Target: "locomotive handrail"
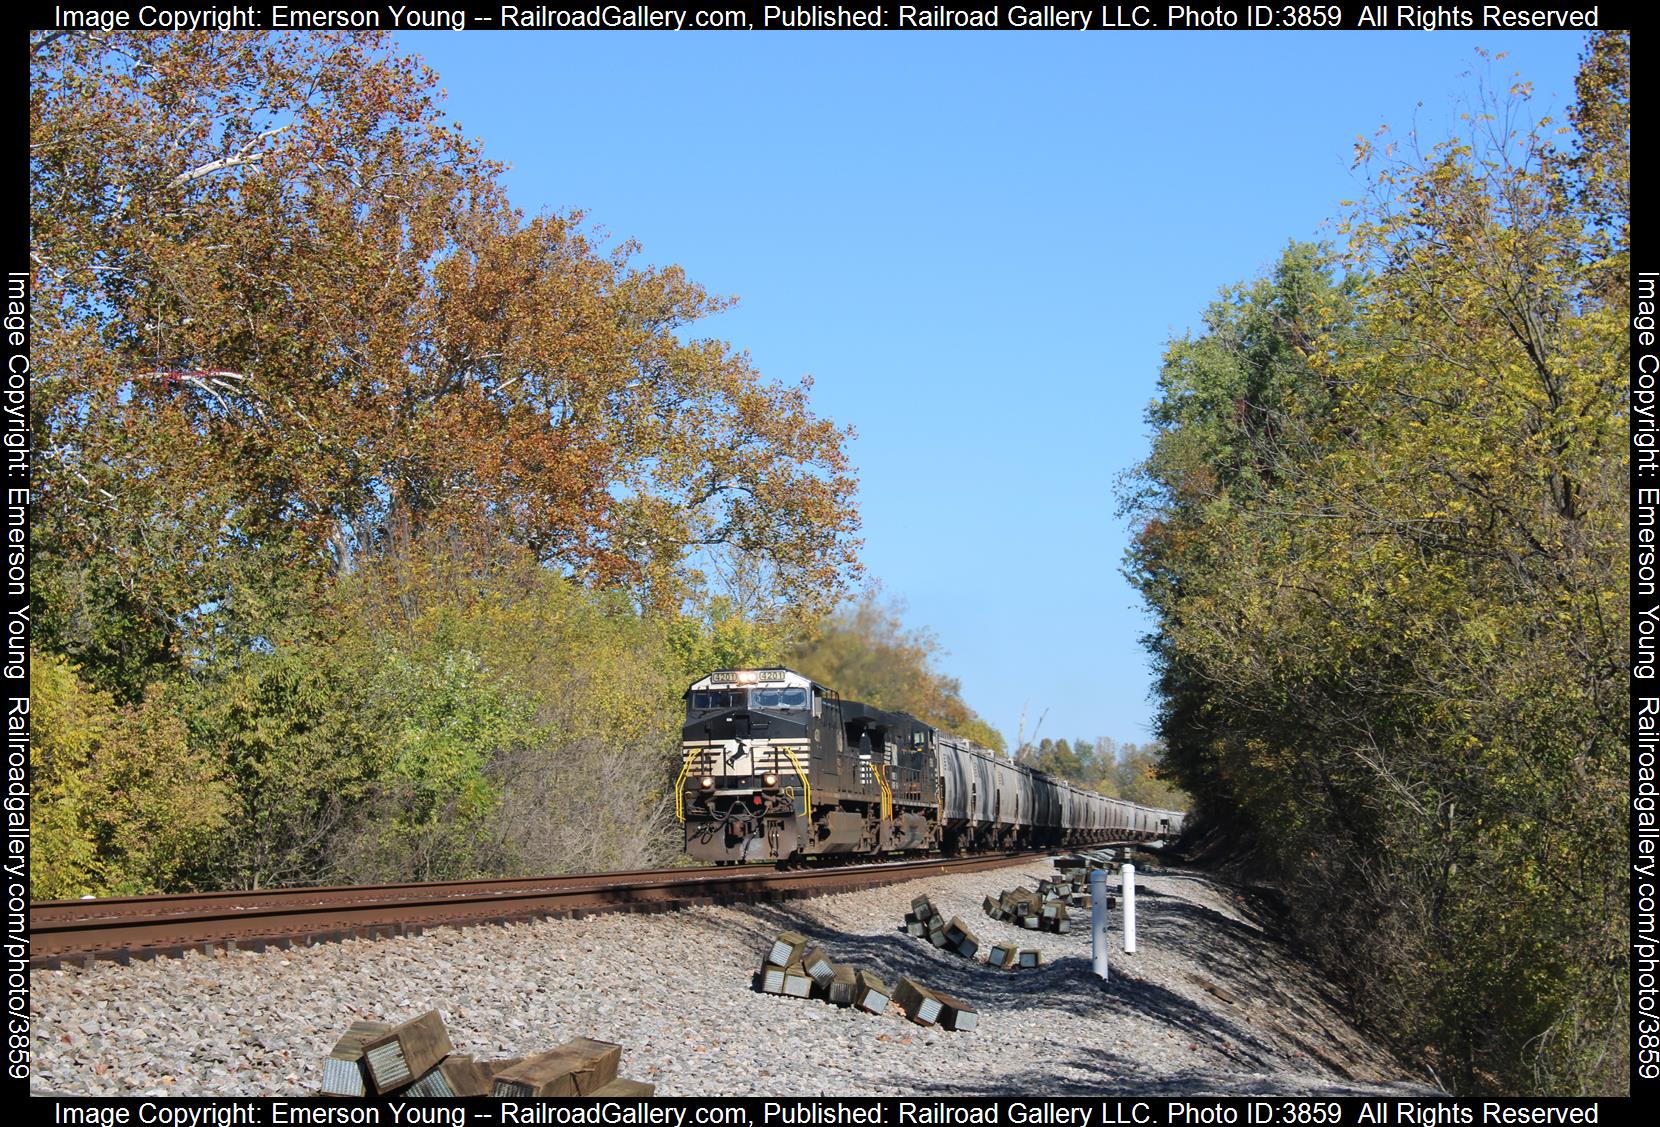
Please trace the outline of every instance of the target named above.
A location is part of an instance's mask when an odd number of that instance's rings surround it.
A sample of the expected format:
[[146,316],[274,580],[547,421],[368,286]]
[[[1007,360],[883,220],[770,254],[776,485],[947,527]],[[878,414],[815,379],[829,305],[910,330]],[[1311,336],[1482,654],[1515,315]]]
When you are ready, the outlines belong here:
[[873,761],[872,768],[882,794],[881,801],[882,805],[881,816],[884,821],[890,821],[893,816],[893,807],[891,787],[886,778],[884,765]]
[[806,772],[801,766],[795,755],[787,746],[774,745],[786,755],[795,768],[804,788],[805,812],[810,819],[812,815],[811,783]]
[[675,783],[675,803],[677,820],[685,823],[683,784],[689,773],[690,766],[694,757],[701,757],[704,749],[693,747],[687,754]]

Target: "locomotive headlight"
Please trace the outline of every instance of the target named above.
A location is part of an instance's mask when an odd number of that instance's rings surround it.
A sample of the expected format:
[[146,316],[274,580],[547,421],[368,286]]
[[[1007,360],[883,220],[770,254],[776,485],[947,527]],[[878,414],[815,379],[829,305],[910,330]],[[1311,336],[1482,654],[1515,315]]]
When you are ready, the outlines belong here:
[[779,780],[779,776],[775,773],[767,773],[762,776],[763,785],[768,788],[777,787]]
[[707,776],[700,777],[700,788],[706,790],[714,789],[714,781],[713,777]]

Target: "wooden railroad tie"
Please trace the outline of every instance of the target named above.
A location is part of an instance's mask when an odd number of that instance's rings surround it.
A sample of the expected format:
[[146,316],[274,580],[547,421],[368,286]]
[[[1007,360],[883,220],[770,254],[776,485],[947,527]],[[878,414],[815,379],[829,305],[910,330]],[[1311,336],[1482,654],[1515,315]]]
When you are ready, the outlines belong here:
[[772,945],[767,961],[773,965],[786,966],[799,961],[809,943],[805,937],[793,932],[786,931],[779,934]]
[[806,998],[810,995],[813,985],[813,979],[799,962],[793,962],[785,966],[767,963],[762,968],[762,992],[785,996]]
[[929,990],[908,977],[901,977],[894,998],[905,1012],[908,1018],[918,1024],[926,1026],[935,1024],[943,1009],[943,1003]]
[[364,1045],[364,1060],[377,1092],[386,1093],[409,1084],[435,1066],[454,1049],[438,1011],[432,1010],[399,1026]]
[[409,1097],[432,1098],[449,1098],[483,1096],[489,1093],[492,1075],[470,1056],[451,1054],[399,1094]]
[[933,995],[941,1002],[943,1007],[938,1021],[944,1028],[956,1032],[967,1032],[974,1029],[978,1022],[978,1012],[974,1007],[959,999],[936,990]]
[[854,1004],[859,1008],[872,1013],[883,1013],[893,995],[892,989],[873,973],[867,970],[857,971]]
[[814,948],[806,953],[802,960],[802,965],[817,987],[826,989],[835,976],[835,965],[828,957],[821,948]]
[[365,1045],[380,1038],[392,1030],[392,1025],[383,1022],[356,1021],[341,1036],[325,1061],[321,1094],[346,1097],[361,1097],[373,1094],[374,1086],[363,1060],[363,1050]]
[[582,1038],[577,1038],[549,1051],[526,1058],[520,1064],[495,1075],[491,1093],[495,1097],[525,1097],[592,1096],[602,1087],[616,1079],[622,1048],[618,1044]]
[[926,1026],[937,1024],[951,1031],[966,1032],[975,1028],[978,1021],[978,1011],[966,1002],[925,986],[908,977],[903,977],[894,996],[911,1021]]
[[857,975],[854,967],[844,964],[838,964],[835,968],[834,976],[826,991],[827,1000],[838,1006],[847,1007],[854,1003],[857,987]]

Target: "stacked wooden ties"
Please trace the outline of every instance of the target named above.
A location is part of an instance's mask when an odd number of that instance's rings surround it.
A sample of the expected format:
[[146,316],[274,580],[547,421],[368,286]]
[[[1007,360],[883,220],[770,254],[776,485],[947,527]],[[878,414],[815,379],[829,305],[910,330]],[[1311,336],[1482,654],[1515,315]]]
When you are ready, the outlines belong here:
[[801,934],[785,931],[777,936],[764,958],[758,982],[761,991],[782,996],[804,998],[814,997],[842,1007],[857,1007],[876,1014],[884,1011],[894,991],[874,974],[847,964],[837,964],[819,947],[809,947],[809,941]]
[[911,1019],[925,1025],[939,1024],[951,1030],[968,1031],[977,1024],[977,1012],[967,1003],[921,987],[908,978],[902,979],[898,992],[872,971],[834,962],[820,947],[809,947],[809,939],[795,932],[782,932],[776,938],[765,956],[758,981],[760,991],[790,997],[815,997],[842,1007],[856,1007],[871,1013],[884,1013],[891,999],[898,1001]]
[[579,1037],[553,1050],[529,1057],[482,1061],[455,1052],[439,1012],[431,1011],[400,1025],[369,1021],[354,1022],[342,1035],[325,1061],[321,1095],[342,1097],[389,1096],[429,1098],[536,1095],[642,1097],[654,1094],[654,1086],[616,1077],[621,1046]]

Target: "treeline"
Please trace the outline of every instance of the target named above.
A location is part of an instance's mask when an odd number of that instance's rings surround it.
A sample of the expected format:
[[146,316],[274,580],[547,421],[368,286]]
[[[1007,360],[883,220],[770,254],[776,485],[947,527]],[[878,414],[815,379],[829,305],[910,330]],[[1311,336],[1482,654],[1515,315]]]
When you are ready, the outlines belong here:
[[842,429],[812,413],[807,388],[766,381],[738,349],[694,334],[695,321],[726,306],[673,268],[638,265],[633,244],[606,245],[577,214],[524,215],[507,204],[499,169],[443,115],[435,74],[379,36],[350,35],[39,33],[30,40],[35,472],[32,529],[34,897],[413,879],[654,865],[674,856],[673,783],[684,685],[714,667],[797,660],[835,685],[995,740],[930,663],[936,648],[872,598],[836,612],[859,577],[855,487]]
[[929,631],[908,629],[902,622],[903,604],[885,600],[874,586],[800,639],[787,652],[789,665],[838,691],[842,697],[883,708],[909,712],[937,726],[1003,753],[1006,749],[1004,736],[970,709],[962,699],[960,682],[937,671],[935,662],[942,656],[937,639]]
[[1163,809],[1187,810],[1192,800],[1167,775],[1162,766],[1164,748],[1155,742],[1140,745],[1129,743],[1120,744],[1109,736],[1093,740],[1081,738],[1073,741],[1042,738],[1036,744],[1026,743],[1015,754],[1015,762],[1065,779],[1075,784],[1115,798]]
[[1427,150],[1382,139],[1358,146],[1369,192],[1352,206],[1344,253],[1292,245],[1267,277],[1224,291],[1199,333],[1170,345],[1152,410],[1153,452],[1128,483],[1127,504],[1139,522],[1130,569],[1155,617],[1166,765],[1205,817],[1286,891],[1297,927],[1353,992],[1355,1012],[1425,1061],[1456,1091],[1619,1092],[1627,1090],[1629,973],[1623,840],[1629,819],[1626,654],[1630,591],[1623,550],[1628,534],[1629,36],[1605,32],[1589,40],[1569,122],[1527,124],[1528,87],[1475,97],[1458,136]]

